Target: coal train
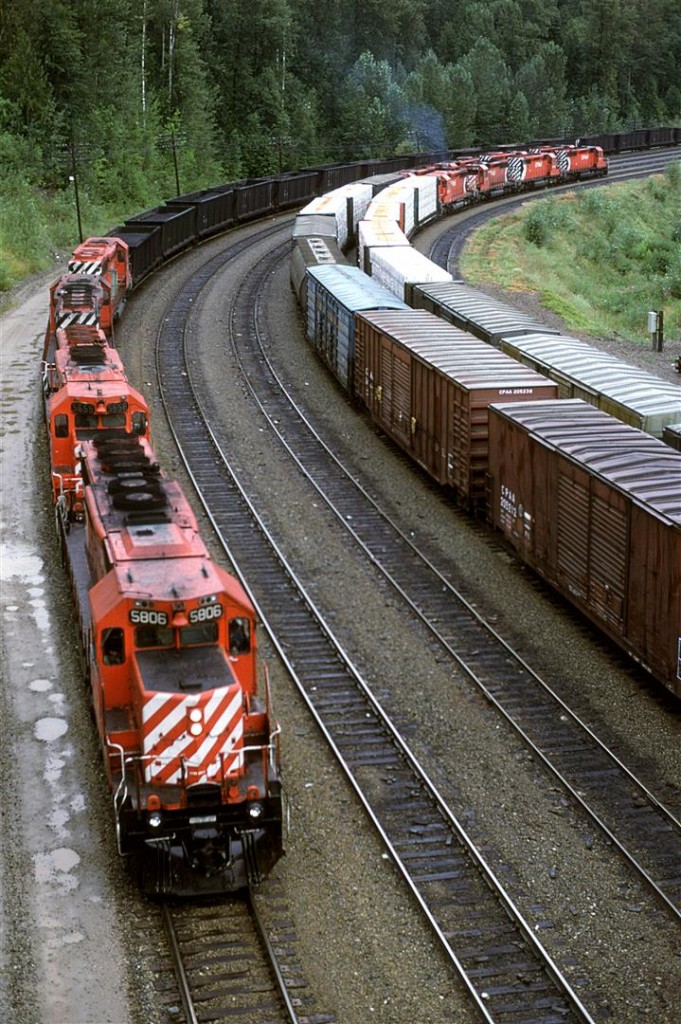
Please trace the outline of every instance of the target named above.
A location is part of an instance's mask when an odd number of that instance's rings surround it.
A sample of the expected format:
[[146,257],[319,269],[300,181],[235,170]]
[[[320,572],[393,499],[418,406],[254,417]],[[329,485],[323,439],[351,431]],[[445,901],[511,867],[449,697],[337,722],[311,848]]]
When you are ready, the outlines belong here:
[[112,798],[118,847],[144,893],[183,896],[229,893],[256,883],[266,876],[283,852],[279,728],[273,714],[266,667],[259,672],[255,609],[240,582],[210,559],[193,512],[179,485],[164,474],[150,442],[150,412],[146,400],[129,382],[113,340],[114,326],[132,282],[127,244],[121,238],[91,238],[75,250],[67,272],[52,287],[41,370],[55,512],[74,599],[82,661]]
[[380,429],[462,504],[498,529],[521,558],[674,694],[681,697],[681,452],[672,447],[681,423],[681,389],[601,352],[581,340],[550,331],[542,323],[461,283],[409,245],[409,235],[449,206],[480,201],[480,182],[499,193],[606,172],[599,146],[576,146],[497,154],[438,164],[401,176],[374,196],[355,185],[335,190],[301,210],[294,226],[290,278],[302,308],[307,338],[344,389]]

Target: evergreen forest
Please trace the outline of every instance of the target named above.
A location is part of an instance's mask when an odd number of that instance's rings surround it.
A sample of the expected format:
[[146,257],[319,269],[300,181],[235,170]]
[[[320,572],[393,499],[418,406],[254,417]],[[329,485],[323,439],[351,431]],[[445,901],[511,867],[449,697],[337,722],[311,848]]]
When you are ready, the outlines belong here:
[[0,245],[6,249],[8,231],[28,230],[37,207],[48,197],[56,214],[72,204],[72,181],[77,180],[84,202],[101,211],[136,212],[170,195],[224,182],[310,166],[402,152],[429,151],[616,130],[633,126],[678,123],[681,112],[681,19],[675,0],[95,0],[5,0],[0,6],[0,196],[4,209]]

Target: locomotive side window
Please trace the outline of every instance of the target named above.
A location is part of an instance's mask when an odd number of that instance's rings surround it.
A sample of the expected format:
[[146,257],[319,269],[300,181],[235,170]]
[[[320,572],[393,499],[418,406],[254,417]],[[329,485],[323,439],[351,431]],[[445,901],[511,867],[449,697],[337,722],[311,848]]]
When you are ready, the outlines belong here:
[[132,434],[139,436],[144,436],[147,431],[147,420],[145,412],[134,412],[132,415]]
[[101,644],[102,660],[105,665],[117,665],[122,664],[125,660],[125,654],[124,631],[120,628],[109,628],[102,631]]
[[54,435],[58,438],[64,438],[68,437],[68,417],[64,414],[59,414],[54,417]]
[[246,618],[238,617],[229,620],[229,650],[231,655],[239,655],[249,653],[251,649],[250,634],[250,621]]

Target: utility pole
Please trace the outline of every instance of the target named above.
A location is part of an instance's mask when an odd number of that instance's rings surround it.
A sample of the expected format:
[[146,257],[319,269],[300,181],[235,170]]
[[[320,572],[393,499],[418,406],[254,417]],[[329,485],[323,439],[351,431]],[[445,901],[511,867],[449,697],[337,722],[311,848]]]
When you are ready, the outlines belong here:
[[72,173],[68,179],[73,182],[74,186],[77,217],[79,242],[83,243],[83,233],[82,229],[77,172],[74,135],[72,131],[70,144]]

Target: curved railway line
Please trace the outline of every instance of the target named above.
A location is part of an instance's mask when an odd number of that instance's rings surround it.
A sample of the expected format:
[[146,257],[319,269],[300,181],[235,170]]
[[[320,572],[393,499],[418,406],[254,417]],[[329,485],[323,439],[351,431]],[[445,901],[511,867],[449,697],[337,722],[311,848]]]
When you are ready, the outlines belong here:
[[[200,292],[244,246],[236,242],[206,264],[179,293],[158,332],[157,367],[164,405],[178,447],[222,544],[246,581],[276,646],[404,878],[423,909],[484,1020],[552,1019],[588,1021],[598,1016],[597,995],[578,994],[535,937],[535,933],[398,732],[338,642],[246,494],[204,414],[184,336]],[[459,594],[449,566],[439,566],[419,552],[354,479],[358,471],[346,472],[281,384],[260,345],[259,315],[267,296],[266,278],[289,251],[285,228],[272,228],[272,252],[255,268],[231,309],[231,335],[243,376],[268,423],[305,476],[393,589],[399,594],[481,696],[490,703],[564,789],[567,798],[601,830],[660,901],[661,912],[681,917],[681,823],[676,810],[626,768],[494,629]]]

